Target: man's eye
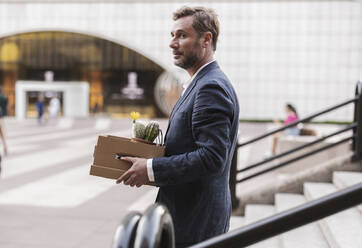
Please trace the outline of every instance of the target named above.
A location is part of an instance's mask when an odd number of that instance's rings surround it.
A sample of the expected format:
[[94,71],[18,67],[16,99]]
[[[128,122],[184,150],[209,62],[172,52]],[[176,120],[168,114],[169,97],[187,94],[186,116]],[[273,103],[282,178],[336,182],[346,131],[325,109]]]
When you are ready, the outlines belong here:
[[185,38],[187,36],[184,34],[180,34],[180,38]]

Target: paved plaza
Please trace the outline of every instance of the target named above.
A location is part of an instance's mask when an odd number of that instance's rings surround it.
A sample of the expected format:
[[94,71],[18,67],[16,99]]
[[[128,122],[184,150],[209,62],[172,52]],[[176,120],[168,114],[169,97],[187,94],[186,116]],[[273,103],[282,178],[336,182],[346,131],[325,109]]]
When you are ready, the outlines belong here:
[[[112,120],[103,118],[75,120],[63,119],[39,126],[35,120],[17,121],[13,119],[5,119],[5,126],[9,155],[3,158],[0,185],[0,247],[8,248],[23,247],[63,247],[110,247],[115,228],[124,215],[131,210],[142,210],[154,201],[155,190],[147,186],[138,189],[117,185],[115,181],[97,177],[89,176],[89,169],[92,162],[92,154],[99,134],[111,134],[121,136],[130,136],[131,120]],[[145,203],[140,206],[136,201],[140,200]],[[162,126],[166,125],[168,121],[161,121]]]
[[[115,181],[89,175],[89,169],[92,162],[92,154],[99,134],[109,134],[126,137],[131,136],[131,119],[113,119],[98,117],[77,120],[67,119],[61,119],[39,126],[34,118],[22,121],[7,117],[4,121],[9,153],[8,157],[3,157],[0,184],[0,248],[17,248],[21,247],[34,248],[97,248],[110,247],[115,229],[122,218],[129,212],[133,210],[142,211],[154,202],[157,191],[155,187],[145,186],[138,188],[133,188],[115,184]],[[246,140],[270,129],[270,125],[264,124],[240,123],[240,140]],[[257,147],[245,148],[239,152],[239,163],[244,164],[256,158],[261,158],[269,142],[265,142]],[[161,127],[165,133],[167,126],[167,120],[159,120]]]

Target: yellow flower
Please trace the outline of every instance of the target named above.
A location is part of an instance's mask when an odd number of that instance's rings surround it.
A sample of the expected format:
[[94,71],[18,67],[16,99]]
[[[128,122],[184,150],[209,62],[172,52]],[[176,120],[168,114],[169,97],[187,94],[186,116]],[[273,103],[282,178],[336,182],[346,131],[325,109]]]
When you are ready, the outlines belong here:
[[133,118],[133,122],[134,122],[140,117],[140,113],[138,112],[131,112],[131,115],[130,113],[132,120]]

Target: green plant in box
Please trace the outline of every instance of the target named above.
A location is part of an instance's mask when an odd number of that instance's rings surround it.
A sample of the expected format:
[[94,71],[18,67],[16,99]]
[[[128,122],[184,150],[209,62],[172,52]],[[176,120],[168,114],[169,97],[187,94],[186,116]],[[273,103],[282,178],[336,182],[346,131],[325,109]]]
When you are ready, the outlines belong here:
[[132,130],[132,134],[133,138],[135,138],[144,139],[145,135],[146,127],[145,125],[139,122],[137,122],[137,120],[140,116],[139,112],[131,112],[131,116],[133,120]]
[[150,142],[153,142],[157,136],[158,136],[160,131],[158,122],[152,121],[146,127],[145,131],[145,135],[144,139]]

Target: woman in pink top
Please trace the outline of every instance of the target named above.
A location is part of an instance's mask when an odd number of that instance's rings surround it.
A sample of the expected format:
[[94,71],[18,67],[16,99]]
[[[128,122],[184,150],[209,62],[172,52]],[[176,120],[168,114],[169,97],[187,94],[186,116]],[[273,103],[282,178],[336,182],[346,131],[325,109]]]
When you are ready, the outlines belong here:
[[[284,130],[284,133],[276,133],[273,137],[272,148],[272,152],[271,150],[272,155],[275,155],[276,148],[279,136],[284,134],[285,135],[291,135],[296,136],[300,134],[300,130],[297,126],[293,126]],[[295,107],[292,105],[288,103],[287,105],[286,103],[285,109],[287,116],[284,121],[284,125],[288,125],[294,122],[299,120],[297,112]]]
[[[290,104],[286,104],[285,111],[286,109],[287,116],[285,120],[284,121],[284,125],[288,125],[294,122],[299,120],[297,112],[294,106]],[[284,131],[286,135],[299,135],[300,133],[300,129],[296,126],[294,126],[289,128]]]

